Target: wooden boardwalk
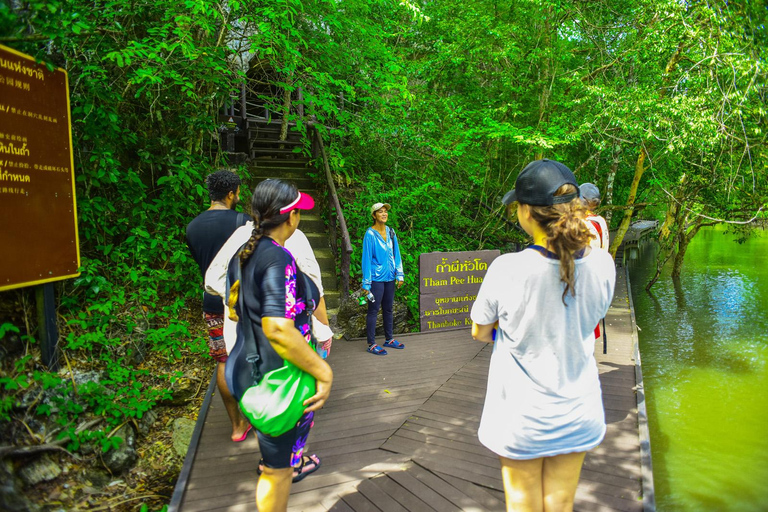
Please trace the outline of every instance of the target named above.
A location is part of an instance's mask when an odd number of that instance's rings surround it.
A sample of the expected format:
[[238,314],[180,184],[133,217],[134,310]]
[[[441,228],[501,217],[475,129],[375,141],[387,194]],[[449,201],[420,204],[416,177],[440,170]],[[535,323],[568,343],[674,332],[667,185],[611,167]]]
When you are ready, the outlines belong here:
[[[407,335],[400,338],[408,347],[404,350],[389,350],[389,355],[380,358],[366,353],[364,340],[335,342],[329,360],[336,374],[330,401],[316,416],[308,447],[310,453],[317,453],[322,458],[322,468],[292,487],[289,511],[504,511],[504,499],[498,457],[479,444],[476,434],[484,397],[491,346],[473,341],[467,330]],[[596,343],[608,429],[604,443],[587,455],[576,497],[577,511],[643,511],[643,490],[634,358],[636,339],[624,272],[620,271],[613,305],[607,317],[608,355],[602,355],[602,343]],[[229,441],[230,425],[219,397],[212,398],[199,419],[198,438],[194,439],[169,510],[186,512],[209,511],[255,511],[256,466],[260,457],[256,438],[251,434],[243,444]]]

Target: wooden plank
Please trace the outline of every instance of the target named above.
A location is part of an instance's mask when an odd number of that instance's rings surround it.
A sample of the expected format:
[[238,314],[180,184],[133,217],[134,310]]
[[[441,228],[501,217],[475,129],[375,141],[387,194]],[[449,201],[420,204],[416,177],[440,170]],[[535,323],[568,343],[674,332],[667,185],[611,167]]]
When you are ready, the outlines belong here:
[[431,512],[435,511],[417,496],[412,493],[398,484],[387,475],[383,475],[370,480],[374,483],[384,492],[392,497],[405,508],[409,511],[414,512]]
[[370,480],[363,480],[357,487],[359,493],[363,495],[373,503],[383,512],[408,512],[408,509],[404,508],[400,503],[383,491],[380,487]]
[[488,510],[479,503],[442,479],[433,473],[414,463],[407,471],[442,496],[460,510],[472,510],[483,511]]
[[[486,509],[490,511],[501,511],[505,510],[505,502],[502,494],[502,499],[498,499],[498,494],[491,490],[474,484],[466,480],[447,474],[435,471],[426,466],[420,461],[414,461],[419,465],[429,470],[452,486],[482,505]],[[501,472],[499,468],[499,480],[501,480]]]
[[327,510],[330,512],[355,512],[354,509],[341,499],[333,506]]
[[435,454],[431,454],[425,457],[416,456],[412,458],[413,461],[433,472],[440,473],[456,477],[489,488],[503,491],[503,487],[501,481],[501,472],[500,465],[495,468],[468,462],[464,462],[445,456]]
[[439,455],[443,457],[452,459],[458,464],[465,462],[469,462],[494,468],[498,468],[498,458],[491,457],[484,454],[480,454],[462,451],[448,449],[442,446],[426,443],[422,443],[396,435],[390,438],[382,447],[382,449],[391,451],[396,453],[409,454],[420,457],[429,457],[432,455]]
[[430,507],[441,512],[462,512],[454,505],[432,489],[422,481],[418,480],[415,476],[411,475],[409,470],[398,472],[392,472],[388,473],[389,477],[416,496]]
[[369,501],[366,497],[359,493],[352,493],[342,497],[342,499],[350,508],[356,512],[381,512],[374,504]]

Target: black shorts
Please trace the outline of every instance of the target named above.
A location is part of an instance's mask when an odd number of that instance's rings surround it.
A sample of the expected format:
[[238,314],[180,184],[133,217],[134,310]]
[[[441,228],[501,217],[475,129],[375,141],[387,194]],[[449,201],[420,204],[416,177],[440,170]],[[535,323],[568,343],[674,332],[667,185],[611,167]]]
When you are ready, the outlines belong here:
[[265,466],[274,469],[280,469],[297,466],[301,462],[304,451],[310,430],[313,425],[314,412],[304,414],[295,427],[282,435],[273,437],[259,432],[257,434],[261,453]]

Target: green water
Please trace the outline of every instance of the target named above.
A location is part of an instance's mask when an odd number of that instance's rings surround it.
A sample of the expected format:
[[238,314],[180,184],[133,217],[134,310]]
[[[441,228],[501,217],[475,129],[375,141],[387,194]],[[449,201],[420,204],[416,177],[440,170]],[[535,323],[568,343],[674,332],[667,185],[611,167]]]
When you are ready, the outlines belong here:
[[651,444],[657,509],[663,511],[768,511],[768,313],[768,231],[742,244],[737,244],[721,230],[712,229],[698,234],[687,251],[682,278],[672,280],[669,267],[649,294],[644,291],[654,259],[654,245],[646,245],[628,265],[637,320],[651,434]]

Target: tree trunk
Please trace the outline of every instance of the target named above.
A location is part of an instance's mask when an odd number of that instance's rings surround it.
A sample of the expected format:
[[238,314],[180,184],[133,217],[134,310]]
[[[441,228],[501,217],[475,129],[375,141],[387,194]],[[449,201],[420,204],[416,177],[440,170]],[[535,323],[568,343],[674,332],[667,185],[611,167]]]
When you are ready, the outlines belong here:
[[703,217],[697,217],[692,227],[687,231],[684,227],[680,232],[677,250],[674,261],[672,273],[672,278],[679,278],[681,274],[685,255],[690,243],[701,228],[703,224]]
[[[635,175],[631,187],[627,204],[630,208],[625,211],[625,215],[615,238],[611,243],[610,252],[614,257],[629,227],[634,209],[631,207],[634,203],[640,180],[645,169],[644,162],[647,156],[646,147],[641,147],[637,162],[635,168]],[[682,58],[682,52],[685,46],[685,41],[681,41],[665,67],[664,75],[662,78],[662,84],[666,84],[669,80],[670,75]],[[662,98],[666,95],[666,89],[662,86],[659,90],[659,97]],[[653,281],[658,278],[659,271]]]
[[[291,107],[291,91],[289,87],[289,82],[284,89],[283,104],[283,114],[281,123],[281,127],[279,140],[284,141],[287,139],[288,124],[288,120]],[[280,147],[281,149],[285,146],[281,145]]]
[[[608,175],[605,189],[604,200],[605,205],[613,205],[613,187],[620,160],[621,147],[618,143],[614,148],[612,163],[610,171]],[[613,211],[614,210],[610,209],[606,211],[605,218],[608,228],[610,228]]]
[[547,7],[544,17],[544,26],[541,34],[542,36],[543,56],[540,69],[541,73],[540,81],[541,85],[541,89],[539,101],[539,127],[546,122],[549,99],[549,85],[551,81],[552,70],[551,69],[552,43],[551,16],[552,18],[552,5]]
[[626,203],[629,208],[626,209],[621,224],[615,237],[611,242],[609,251],[614,259],[618,248],[621,244],[630,224],[634,209],[633,207],[640,181],[645,169],[646,152],[644,147],[641,147],[635,168],[635,174],[630,189],[629,196]]

